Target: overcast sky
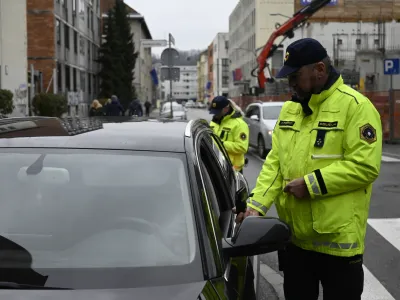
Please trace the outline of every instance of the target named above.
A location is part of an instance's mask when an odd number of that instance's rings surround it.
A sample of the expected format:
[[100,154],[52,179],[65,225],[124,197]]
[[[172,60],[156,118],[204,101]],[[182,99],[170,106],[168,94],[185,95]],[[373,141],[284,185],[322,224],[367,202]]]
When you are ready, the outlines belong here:
[[[169,31],[175,38],[177,48],[181,50],[200,49],[205,49],[211,42],[218,32],[228,32],[229,26],[228,27],[229,16],[239,0],[139,0],[125,0],[126,3],[144,16],[153,38],[154,39],[167,39]],[[162,50],[161,48],[153,48],[151,52],[160,54]]]

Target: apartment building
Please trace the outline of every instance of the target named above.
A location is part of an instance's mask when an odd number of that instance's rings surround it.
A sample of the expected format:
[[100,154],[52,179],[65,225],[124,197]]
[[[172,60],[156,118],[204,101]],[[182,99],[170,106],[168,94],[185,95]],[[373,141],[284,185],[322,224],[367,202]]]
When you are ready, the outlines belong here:
[[[179,81],[172,81],[172,96],[174,100],[180,101],[197,100],[198,90],[197,64],[188,62],[187,64],[174,66],[180,69],[180,77]],[[164,100],[168,100],[170,93],[170,80],[165,80],[167,81],[162,82],[164,94]],[[167,68],[166,66],[161,68]]]
[[70,113],[86,114],[90,102],[97,97],[99,86],[99,80],[97,76],[100,67],[97,61],[100,44],[100,0],[27,0],[28,48],[28,65],[33,64],[35,71],[40,71],[42,75],[40,84],[41,90],[36,91],[60,93],[65,94],[68,98]]
[[[230,62],[231,79],[229,85],[229,95],[234,97],[249,93],[250,87],[257,85],[257,79],[251,76],[251,72],[256,66],[257,50],[264,46],[271,34],[275,29],[276,23],[283,23],[290,16],[294,14],[294,0],[240,0],[229,17],[229,46],[228,55]],[[273,74],[279,69],[283,61],[282,59],[283,51],[279,50],[269,61]]]
[[207,50],[208,73],[207,76],[208,80],[206,86],[206,92],[207,98],[212,99],[216,96],[214,93],[214,76],[213,72],[214,68],[214,57],[213,59],[214,46],[212,42],[208,47]]
[[13,100],[15,108],[12,116],[25,116],[28,111],[28,94],[27,71],[27,35],[26,12],[26,0],[13,1],[7,0],[0,0],[0,89],[5,89],[10,90],[13,94]]
[[207,50],[206,50],[199,54],[200,55],[199,59],[197,63],[197,76],[198,88],[197,86],[198,91],[198,95],[197,97],[198,101],[202,101],[203,102],[208,100],[206,96],[207,96],[206,91],[206,86],[208,79],[208,63]]
[[213,41],[213,68],[214,90],[214,94],[228,96],[229,88],[229,77],[230,77],[228,52],[229,44],[229,33],[218,33]]

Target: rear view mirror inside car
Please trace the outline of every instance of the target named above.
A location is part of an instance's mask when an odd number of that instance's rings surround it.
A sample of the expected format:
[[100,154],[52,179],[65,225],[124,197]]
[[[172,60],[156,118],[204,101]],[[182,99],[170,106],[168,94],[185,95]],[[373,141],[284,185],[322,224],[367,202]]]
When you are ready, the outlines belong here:
[[21,167],[17,175],[19,181],[25,182],[42,183],[54,185],[63,185],[69,183],[70,179],[70,175],[68,170],[63,168],[43,167],[39,173],[35,174],[30,174],[27,171],[29,167]]

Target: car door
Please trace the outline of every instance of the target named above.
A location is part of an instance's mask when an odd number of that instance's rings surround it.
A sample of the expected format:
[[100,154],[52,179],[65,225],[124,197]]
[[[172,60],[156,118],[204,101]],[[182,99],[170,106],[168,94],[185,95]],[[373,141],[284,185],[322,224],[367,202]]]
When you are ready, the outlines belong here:
[[[221,239],[233,236],[235,224],[234,219],[234,215],[232,212],[236,190],[236,177],[228,156],[219,138],[210,131],[206,131],[198,138],[200,139],[198,152],[201,172],[203,176],[204,189],[210,202],[215,223],[214,226]],[[221,262],[224,269],[224,277],[214,284],[224,285],[224,292],[222,293],[222,288],[218,289],[221,299],[243,299],[244,295],[247,261],[247,257],[228,258],[221,255]],[[218,242],[219,247],[223,246]],[[220,250],[222,254],[222,247]]]

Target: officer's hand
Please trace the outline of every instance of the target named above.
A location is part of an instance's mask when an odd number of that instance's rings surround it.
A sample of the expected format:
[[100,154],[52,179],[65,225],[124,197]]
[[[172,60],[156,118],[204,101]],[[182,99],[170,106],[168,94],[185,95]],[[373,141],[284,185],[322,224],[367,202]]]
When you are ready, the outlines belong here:
[[286,186],[285,185],[284,192],[292,195],[299,199],[303,199],[311,197],[310,196],[307,186],[303,177],[302,177],[289,182]]
[[[241,223],[246,217],[251,216],[260,216],[260,213],[257,211],[253,209],[248,207],[245,213],[241,212],[238,214],[237,215],[235,221],[237,224]],[[233,213],[237,214],[236,213],[236,209],[235,207],[232,209]]]

